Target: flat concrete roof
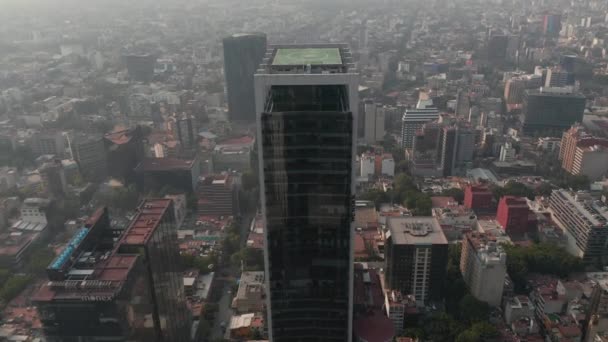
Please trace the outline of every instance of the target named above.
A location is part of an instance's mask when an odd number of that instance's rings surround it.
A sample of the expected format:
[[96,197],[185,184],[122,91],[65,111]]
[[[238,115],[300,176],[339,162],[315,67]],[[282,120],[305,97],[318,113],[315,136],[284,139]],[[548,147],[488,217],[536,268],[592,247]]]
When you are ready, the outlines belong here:
[[390,217],[387,221],[388,228],[394,244],[399,245],[424,245],[447,244],[448,242],[437,220],[433,217]]
[[273,66],[290,65],[342,65],[342,60],[339,48],[278,48],[272,63]]

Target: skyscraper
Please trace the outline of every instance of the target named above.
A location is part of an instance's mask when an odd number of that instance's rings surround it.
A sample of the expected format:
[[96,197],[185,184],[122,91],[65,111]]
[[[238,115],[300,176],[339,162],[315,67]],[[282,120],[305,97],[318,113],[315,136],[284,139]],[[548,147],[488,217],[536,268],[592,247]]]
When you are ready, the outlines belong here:
[[78,230],[64,249],[47,268],[48,282],[41,286],[32,299],[38,309],[46,338],[51,342],[92,341],[140,341],[163,342],[170,341],[183,342],[190,341],[190,315],[186,306],[181,279],[180,264],[172,199],[153,199],[143,203],[129,226],[119,238],[111,227],[107,209],[100,209],[93,214],[82,228]]
[[539,133],[554,136],[559,136],[576,122],[581,122],[586,104],[586,98],[582,95],[565,88],[542,88],[539,90],[527,90],[524,95],[523,116],[523,131],[527,134]]
[[265,258],[269,338],[273,342],[294,341],[351,341],[353,293],[353,227],[355,182],[353,168],[356,146],[358,95],[358,79],[349,49],[343,44],[295,45],[272,46],[267,55],[271,56],[255,76],[256,109],[258,124],[258,138],[262,210],[265,224]]
[[129,54],[124,57],[130,79],[134,81],[148,83],[152,81],[154,74],[154,68],[156,61],[156,56],[149,54]]
[[262,33],[240,33],[227,37],[223,39],[224,57],[224,70],[226,82],[229,113],[230,120],[240,120],[253,122],[255,119],[255,113],[253,76],[262,60],[266,52],[266,35]]
[[433,101],[429,99],[426,100],[420,99],[415,109],[407,109],[404,114],[402,120],[402,148],[412,148],[413,146],[415,134],[424,124],[435,120],[439,118],[439,112],[437,108],[433,106]]

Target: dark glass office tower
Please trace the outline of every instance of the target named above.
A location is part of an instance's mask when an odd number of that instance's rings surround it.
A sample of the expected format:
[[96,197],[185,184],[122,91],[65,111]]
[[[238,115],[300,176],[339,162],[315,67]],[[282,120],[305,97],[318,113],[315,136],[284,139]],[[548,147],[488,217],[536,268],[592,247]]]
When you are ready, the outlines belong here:
[[254,89],[253,77],[266,52],[266,35],[262,33],[242,33],[230,36],[223,39],[224,56],[224,69],[227,91],[229,114],[230,120],[236,120],[253,122],[255,118]]
[[269,336],[273,342],[306,341],[351,341],[352,301],[352,226],[354,203],[353,161],[356,136],[358,75],[351,70],[349,50],[343,45],[281,46],[271,48],[272,57],[255,77],[258,124],[263,213],[265,220]]
[[186,307],[177,240],[173,204],[171,199],[147,199],[141,206],[129,226],[117,240],[117,231],[110,227],[110,220],[107,209],[98,210],[73,237],[68,244],[47,269],[48,280],[31,298],[38,310],[46,339],[51,342],[115,341],[190,342],[190,313]]

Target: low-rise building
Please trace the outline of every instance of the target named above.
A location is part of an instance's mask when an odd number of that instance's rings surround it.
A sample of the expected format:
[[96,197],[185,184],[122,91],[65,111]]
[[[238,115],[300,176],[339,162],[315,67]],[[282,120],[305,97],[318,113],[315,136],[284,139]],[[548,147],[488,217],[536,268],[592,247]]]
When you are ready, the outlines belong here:
[[476,214],[470,209],[458,204],[452,197],[432,197],[433,208],[432,209],[432,216],[436,218],[439,222],[447,239],[451,241],[462,239],[462,235],[472,230],[476,226],[477,220]]
[[264,320],[262,314],[250,313],[245,314],[232,316],[229,326],[230,336],[232,339],[243,340],[247,340],[251,339],[258,334],[262,335],[264,328]]
[[253,271],[251,272],[243,272],[241,275],[237,292],[232,302],[232,308],[238,313],[262,312],[265,304],[264,285],[264,271]]
[[510,324],[515,321],[525,317],[535,317],[535,309],[531,301],[527,296],[519,295],[505,300],[504,305],[504,319],[507,324]]

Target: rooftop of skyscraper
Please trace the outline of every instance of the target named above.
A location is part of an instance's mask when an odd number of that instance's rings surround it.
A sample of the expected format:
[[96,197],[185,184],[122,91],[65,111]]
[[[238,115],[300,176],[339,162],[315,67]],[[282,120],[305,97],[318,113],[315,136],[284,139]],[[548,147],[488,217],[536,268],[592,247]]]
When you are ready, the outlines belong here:
[[147,199],[140,207],[135,217],[129,226],[123,234],[122,238],[120,243],[128,245],[142,245],[146,244],[153,234],[164,214],[168,209],[172,201],[171,199]]
[[447,244],[448,242],[436,218],[432,217],[391,217],[386,221],[394,244],[402,245],[403,244],[411,244],[415,245],[422,244]]
[[352,55],[347,44],[307,44],[305,45],[274,45],[270,46],[263,61],[258,70],[257,74],[324,74],[347,73],[355,73]]

